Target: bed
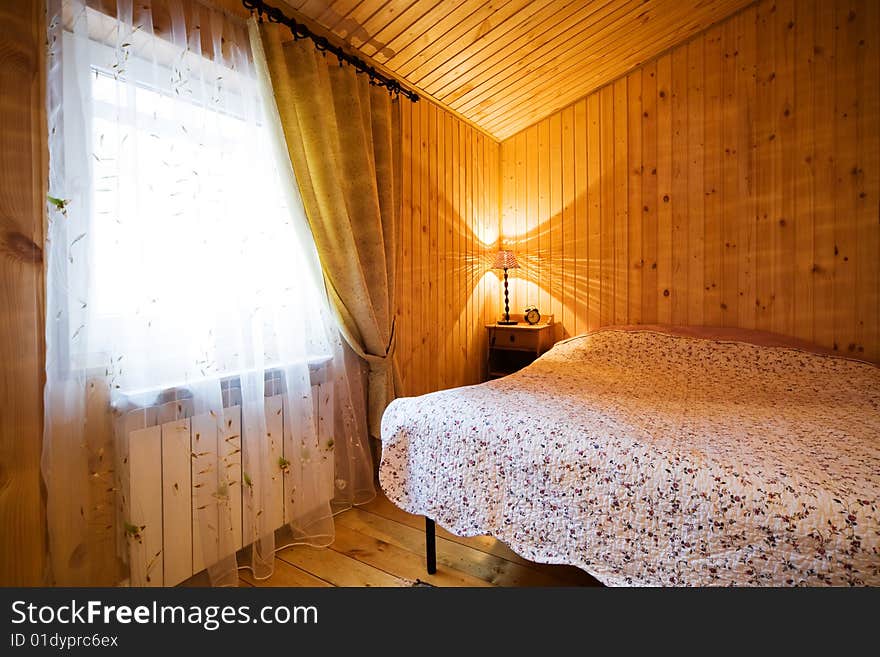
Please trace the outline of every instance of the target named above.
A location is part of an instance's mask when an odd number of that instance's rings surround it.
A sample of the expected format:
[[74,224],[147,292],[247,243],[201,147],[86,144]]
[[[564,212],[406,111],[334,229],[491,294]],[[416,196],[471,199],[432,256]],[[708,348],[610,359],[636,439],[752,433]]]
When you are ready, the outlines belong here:
[[626,327],[605,329],[563,341],[525,369],[499,380],[393,401],[383,416],[380,482],[389,499],[408,512],[427,516],[459,536],[492,535],[524,557],[538,562],[577,565],[607,585],[880,585],[880,367],[835,356],[766,335],[736,330],[713,335],[698,331]]

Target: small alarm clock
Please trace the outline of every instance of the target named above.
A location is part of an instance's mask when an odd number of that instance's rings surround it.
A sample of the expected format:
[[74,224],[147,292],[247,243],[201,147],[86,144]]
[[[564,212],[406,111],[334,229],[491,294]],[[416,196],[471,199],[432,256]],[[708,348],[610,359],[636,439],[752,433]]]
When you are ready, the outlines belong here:
[[531,325],[537,324],[540,320],[541,316],[536,306],[532,305],[527,307],[524,311],[524,318],[527,323]]

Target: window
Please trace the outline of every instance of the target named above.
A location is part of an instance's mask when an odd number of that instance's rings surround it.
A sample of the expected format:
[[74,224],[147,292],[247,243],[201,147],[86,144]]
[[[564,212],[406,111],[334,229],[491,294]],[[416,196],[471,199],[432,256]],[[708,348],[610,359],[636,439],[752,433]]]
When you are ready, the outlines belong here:
[[82,168],[86,207],[82,219],[84,226],[69,237],[68,267],[73,285],[68,303],[84,317],[68,325],[74,367],[110,370],[120,388],[161,388],[204,378],[214,378],[250,368],[266,368],[296,359],[328,358],[329,350],[319,316],[325,312],[321,287],[313,273],[314,248],[292,222],[304,222],[301,206],[290,208],[285,202],[274,155],[260,107],[255,81],[235,70],[189,52],[164,64],[89,40],[89,74],[86,104],[74,93],[64,93],[73,121],[79,106],[89,108],[87,142],[77,149],[75,129],[64,137],[74,142],[70,152],[86,159],[67,165]]

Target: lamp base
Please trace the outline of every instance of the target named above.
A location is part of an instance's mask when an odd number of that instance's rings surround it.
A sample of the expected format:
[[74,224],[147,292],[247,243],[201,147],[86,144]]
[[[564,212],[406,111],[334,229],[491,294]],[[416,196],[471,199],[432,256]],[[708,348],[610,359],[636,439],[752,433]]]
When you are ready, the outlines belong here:
[[515,320],[498,320],[496,323],[499,325],[516,325],[518,322]]

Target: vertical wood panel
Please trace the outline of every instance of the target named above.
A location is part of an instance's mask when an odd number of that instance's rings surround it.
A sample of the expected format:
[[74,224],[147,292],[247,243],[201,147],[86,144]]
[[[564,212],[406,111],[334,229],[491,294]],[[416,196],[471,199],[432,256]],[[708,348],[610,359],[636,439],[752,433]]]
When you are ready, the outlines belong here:
[[688,213],[689,209],[688,178],[689,153],[688,148],[688,105],[687,100],[688,84],[688,47],[680,47],[672,52],[671,103],[672,129],[672,170],[671,185],[672,223],[671,254],[671,322],[675,324],[687,324],[688,259],[689,251]]
[[855,330],[841,336],[836,329],[840,326],[854,326],[856,322],[857,248],[857,231],[849,229],[856,214],[860,172],[859,161],[858,126],[860,110],[858,92],[860,21],[860,3],[855,1],[835,3],[834,25],[837,35],[835,49],[835,91],[834,144],[839,153],[835,159],[835,185],[839,192],[835,196],[834,239],[835,279],[834,309],[835,341],[841,351],[852,353],[857,350]]
[[738,326],[744,328],[755,328],[756,304],[756,260],[757,188],[755,171],[757,166],[756,119],[757,69],[756,65],[757,9],[750,9],[736,18],[738,31],[736,52],[739,60],[736,75],[737,105],[739,109],[737,117],[737,186],[736,190],[738,201],[738,281],[739,313]]
[[880,359],[880,233],[878,229],[880,209],[880,131],[877,126],[880,115],[880,7],[877,2],[867,2],[860,18],[860,71],[859,75],[861,107],[858,126],[859,138],[860,188],[857,198],[857,239],[859,246],[857,257],[859,265],[857,272],[857,334],[858,354],[874,360]]
[[794,0],[782,0],[777,3],[774,18],[775,64],[775,131],[772,184],[774,201],[772,250],[774,259],[772,284],[773,310],[771,329],[776,332],[790,335],[794,333],[794,303],[795,287],[794,282],[796,257],[795,246],[795,183],[794,179],[795,127],[794,119],[798,110],[794,105],[795,82],[794,59],[795,31]]
[[602,302],[601,293],[601,202],[600,165],[601,161],[600,130],[601,115],[600,110],[600,97],[597,92],[586,99],[587,109],[587,141],[586,148],[588,187],[588,288],[589,292],[587,329],[595,329],[602,325],[600,310]]
[[569,337],[576,325],[574,313],[575,309],[574,295],[576,290],[574,279],[576,265],[575,246],[577,242],[575,231],[575,175],[574,138],[574,107],[570,106],[561,112],[562,122],[561,130],[562,150],[562,220],[560,238],[561,257],[557,259],[557,268],[559,272],[562,298],[561,312],[562,332],[559,337]]
[[773,156],[777,154],[774,118],[775,47],[773,29],[773,16],[776,6],[764,2],[757,7],[756,83],[755,127],[755,164],[753,172],[755,179],[756,204],[755,247],[755,328],[768,331],[772,329],[773,298],[772,289],[774,259],[772,250],[774,235],[773,218],[774,206],[773,181],[772,177],[774,173]]
[[600,103],[600,168],[599,172],[600,196],[600,277],[600,325],[613,324],[615,320],[614,271],[614,209],[614,171],[614,91],[612,86],[607,86],[599,93]]
[[722,327],[738,326],[739,300],[739,281],[738,259],[740,251],[739,238],[739,210],[741,201],[738,189],[738,121],[741,110],[738,103],[737,84],[740,55],[738,48],[738,20],[730,20],[723,25],[722,52],[723,61],[721,78],[722,90],[721,102],[722,124],[721,182],[718,191],[721,208],[721,221],[722,259],[720,311]]
[[644,171],[642,147],[643,95],[643,71],[636,71],[627,78],[627,143],[628,149],[626,161],[628,178],[627,197],[627,223],[625,237],[628,249],[626,262],[627,274],[627,323],[643,323],[642,312],[642,288],[644,268],[642,222],[642,178]]
[[628,107],[627,82],[624,77],[613,84],[613,106],[612,110],[614,142],[613,147],[613,171],[605,172],[610,178],[613,173],[614,189],[613,241],[614,245],[614,323],[627,324],[627,301],[629,270],[628,263],[628,197],[627,193],[628,185],[627,160],[628,154],[627,113]]
[[[45,198],[45,155],[42,134],[45,127],[43,57],[45,49],[44,3],[33,0],[0,3],[0,175],[0,360],[2,370],[0,398],[3,410],[0,429],[0,586],[36,586],[43,582],[45,567],[45,511],[41,495],[40,459],[43,423],[42,390],[44,366],[44,333],[42,245]],[[59,555],[59,561],[66,563],[69,555]]]
[[658,210],[658,244],[657,248],[658,278],[657,287],[658,321],[663,324],[673,323],[671,294],[672,286],[672,170],[672,101],[671,97],[672,65],[671,55],[665,55],[658,60],[657,65],[657,167],[658,189],[656,202]]
[[686,324],[703,325],[703,316],[705,289],[704,277],[705,217],[705,190],[704,186],[705,172],[704,147],[705,137],[704,102],[704,47],[709,37],[704,37],[693,41],[687,45],[687,115],[685,120],[687,129],[687,169],[685,173],[687,181],[687,203],[684,222],[687,226],[687,287],[684,293],[686,300]]
[[793,293],[793,332],[798,338],[813,341],[813,302],[814,200],[816,170],[814,144],[814,106],[816,101],[813,91],[813,62],[815,43],[815,6],[811,3],[797,3],[795,7],[796,16],[792,19],[796,22],[795,46],[795,94],[793,106],[795,129],[793,160],[795,184],[793,192],[795,271],[794,277],[798,282]]
[[588,262],[588,225],[587,218],[588,196],[588,174],[586,150],[587,138],[587,115],[586,102],[582,100],[574,105],[574,130],[572,146],[575,172],[574,189],[575,199],[573,228],[575,232],[573,249],[575,261],[574,266],[574,334],[580,334],[588,330],[589,307]]
[[658,150],[657,79],[657,62],[650,62],[643,71],[642,80],[642,188],[641,202],[642,220],[642,254],[640,262],[642,267],[642,297],[640,306],[641,320],[647,323],[657,323],[658,286]]
[[717,26],[706,34],[704,56],[706,64],[704,72],[703,116],[704,120],[703,195],[704,220],[703,225],[703,282],[704,292],[702,324],[713,326],[723,326],[723,291],[724,229],[722,181],[723,131],[724,106],[722,101],[723,95],[723,77],[725,60],[723,54],[723,29]]

